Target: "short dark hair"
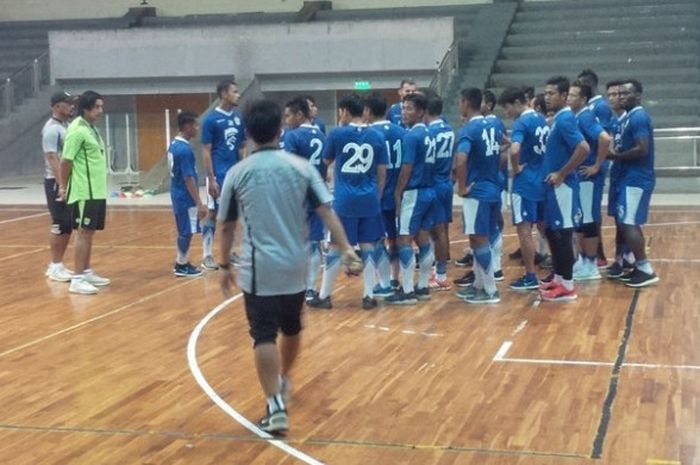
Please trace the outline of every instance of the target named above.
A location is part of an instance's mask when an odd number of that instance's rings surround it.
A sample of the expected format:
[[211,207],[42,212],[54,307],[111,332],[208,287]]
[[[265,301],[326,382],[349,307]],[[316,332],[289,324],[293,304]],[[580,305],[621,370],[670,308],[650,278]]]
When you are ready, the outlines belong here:
[[579,80],[577,80],[570,85],[570,87],[576,87],[580,89],[581,96],[585,97],[587,101],[591,99],[593,95],[592,87],[588,84]]
[[477,88],[466,88],[461,91],[461,100],[468,102],[473,109],[478,110],[480,109],[482,101],[482,91]]
[[310,118],[310,110],[307,98],[303,96],[298,95],[293,98],[286,103],[285,107],[290,109],[291,112],[296,113],[301,112],[305,118]]
[[643,93],[643,88],[642,83],[635,79],[626,79],[621,82],[621,84],[631,84],[633,87],[636,93],[641,94]]
[[338,103],[338,108],[343,109],[348,111],[352,117],[361,117],[363,113],[364,109],[364,103],[361,97],[356,93],[354,92],[349,94],[342,97]]
[[416,85],[415,81],[412,79],[403,79],[400,84],[400,88],[404,88],[402,87],[407,84],[412,85]]
[[489,107],[492,112],[495,107],[496,103],[496,97],[495,95],[492,91],[488,90],[484,90],[482,94],[482,101]]
[[426,104],[427,111],[430,116],[438,116],[442,114],[443,110],[443,101],[441,97],[435,93],[435,94],[427,99],[427,106]]
[[369,109],[370,113],[375,117],[380,116],[385,116],[387,109],[387,101],[385,97],[382,93],[375,91],[366,96],[364,102],[364,106]]
[[546,106],[545,98],[543,93],[539,93],[541,94],[538,94],[534,97],[535,101],[534,100],[533,108],[538,112],[544,115],[547,113]]
[[97,100],[104,100],[102,96],[98,93],[89,89],[79,96],[77,115],[83,116],[86,111],[92,110],[96,106]]
[[222,94],[228,90],[231,86],[237,86],[236,80],[232,79],[224,79],[218,83],[216,89],[216,93],[219,98],[221,98]]
[[255,143],[261,145],[273,141],[280,131],[282,116],[281,110],[278,104],[269,100],[255,100],[248,105],[246,109],[244,119],[246,123],[246,130]]
[[532,100],[535,96],[535,91],[534,87],[530,86],[527,86],[522,89],[525,96],[528,100]]
[[620,80],[614,80],[606,83],[606,90],[611,88],[612,87],[616,87],[622,84],[623,82]]
[[599,80],[597,75],[592,69],[588,68],[581,71],[577,76],[577,80],[585,83],[594,88],[598,86]]
[[501,94],[498,100],[498,105],[504,106],[507,104],[513,104],[517,101],[525,105],[528,101],[524,89],[520,87],[507,87]]
[[177,124],[179,130],[183,130],[186,125],[196,123],[198,116],[197,114],[188,110],[180,112],[177,116]]
[[547,80],[545,84],[548,85],[556,86],[559,93],[568,93],[570,82],[568,78],[563,76],[555,76]]
[[405,97],[404,100],[405,103],[411,102],[416,109],[426,111],[427,109],[428,101],[424,94],[417,93],[413,93],[415,94],[410,94]]

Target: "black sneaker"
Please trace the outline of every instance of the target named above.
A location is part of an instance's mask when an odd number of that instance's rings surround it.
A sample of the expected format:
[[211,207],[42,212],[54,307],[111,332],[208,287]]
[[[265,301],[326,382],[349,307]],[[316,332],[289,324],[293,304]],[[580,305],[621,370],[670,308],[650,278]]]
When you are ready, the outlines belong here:
[[266,412],[268,413],[258,421],[257,425],[261,430],[274,435],[284,435],[288,430],[288,416],[286,410],[280,410],[273,413]]
[[471,271],[467,273],[461,278],[456,279],[453,281],[457,286],[462,287],[468,287],[472,286],[475,280],[475,275],[473,271]]
[[639,288],[648,286],[655,283],[659,282],[658,276],[654,273],[649,274],[637,268],[631,274],[628,281],[624,283],[627,287]]
[[499,270],[494,272],[494,277],[495,281],[504,281],[504,274],[502,270]]
[[618,278],[621,281],[627,283],[625,282],[629,282],[636,269],[634,269],[632,270],[623,272]]
[[402,290],[399,290],[392,295],[384,299],[384,302],[389,304],[396,305],[415,305],[417,302],[417,298],[414,292],[410,293],[406,293]]
[[623,275],[624,271],[623,267],[616,261],[613,264],[608,267],[607,266],[606,273],[608,278],[611,279],[618,279]]
[[553,267],[552,259],[551,256],[548,255],[539,265],[541,268],[546,269],[552,269]]
[[543,278],[542,278],[539,280],[540,284],[548,284],[552,282],[554,278],[554,274],[552,273],[550,273],[550,274]]
[[469,267],[473,266],[473,255],[470,253],[466,253],[461,259],[455,260],[455,266],[462,267]]
[[549,255],[545,254],[536,253],[535,255],[535,259],[534,261],[535,265],[539,265],[545,262],[549,257]]
[[332,309],[332,305],[330,296],[325,297],[327,298],[322,299],[318,296],[310,301],[307,301],[307,305],[314,308],[325,309]]
[[398,291],[399,290],[401,286],[399,281],[397,280],[393,280],[393,278],[390,282],[390,286],[392,287],[394,291]]
[[429,287],[421,288],[416,287],[414,294],[418,300],[425,301],[430,300],[431,296],[430,295],[430,291]]
[[509,254],[509,256],[508,256],[510,260],[518,260],[522,259],[522,252],[520,248],[517,249],[517,250]]
[[365,310],[370,310],[375,309],[378,305],[378,304],[377,300],[368,296],[364,296],[362,302],[362,308]]
[[318,294],[315,290],[311,289],[307,289],[307,290],[305,294],[305,301],[308,302],[309,302],[315,299],[316,298],[318,298]]
[[623,260],[622,268],[625,270],[630,270],[630,271],[635,269],[636,265],[635,263],[632,263],[626,260]]

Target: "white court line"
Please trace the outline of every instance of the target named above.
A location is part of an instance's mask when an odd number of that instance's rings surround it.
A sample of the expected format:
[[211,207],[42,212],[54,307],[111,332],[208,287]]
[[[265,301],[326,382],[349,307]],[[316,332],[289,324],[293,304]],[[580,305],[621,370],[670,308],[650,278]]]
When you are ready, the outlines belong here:
[[48,247],[41,247],[43,248],[38,248],[34,250],[26,251],[7,256],[0,258],[0,262],[17,258],[22,256],[29,255],[43,251],[49,250],[48,249]]
[[214,389],[210,386],[199,368],[196,349],[198,340],[204,327],[219,313],[230,304],[241,298],[244,294],[240,293],[224,301],[209,312],[199,323],[192,332],[187,345],[187,355],[189,367],[196,381],[210,399],[228,415],[241,425],[260,438],[267,440],[267,442],[301,461],[309,465],[324,465],[324,464],[282,441],[263,431],[247,419],[222,399]]
[[0,224],[4,224],[16,222],[24,220],[48,215],[48,212],[42,212],[44,213],[39,213],[31,215],[15,218],[13,218],[5,220],[0,221]]

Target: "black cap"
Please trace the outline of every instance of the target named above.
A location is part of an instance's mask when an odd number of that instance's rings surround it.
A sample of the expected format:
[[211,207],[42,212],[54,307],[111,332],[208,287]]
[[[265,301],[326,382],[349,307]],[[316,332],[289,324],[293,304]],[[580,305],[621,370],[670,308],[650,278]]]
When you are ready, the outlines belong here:
[[52,107],[57,104],[62,102],[71,103],[75,100],[75,97],[69,93],[64,91],[53,94],[50,101]]

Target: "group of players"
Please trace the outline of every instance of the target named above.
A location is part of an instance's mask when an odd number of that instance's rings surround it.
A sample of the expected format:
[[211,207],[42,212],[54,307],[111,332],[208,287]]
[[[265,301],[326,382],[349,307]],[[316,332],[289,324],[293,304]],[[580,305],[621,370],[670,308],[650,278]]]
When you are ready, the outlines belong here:
[[[525,273],[509,285],[514,290],[539,289],[545,301],[575,300],[574,280],[602,279],[598,267],[605,263],[601,237],[601,208],[606,176],[610,172],[608,213],[616,222],[616,259],[607,269],[607,277],[636,288],[659,281],[646,256],[641,226],[646,222],[651,194],[655,185],[653,129],[649,115],[641,105],[642,85],[633,79],[607,83],[607,98],[597,94],[597,75],[585,69],[572,84],[564,77],[549,78],[541,96],[527,95],[528,89],[510,87],[499,96],[473,88],[462,90],[458,105],[464,124],[457,137],[443,116],[443,100],[432,91],[419,91],[411,80],[400,83],[401,101],[387,110],[387,99],[380,93],[345,95],[338,103],[338,126],[326,134],[315,114],[315,103],[307,96],[297,96],[285,104],[284,121],[286,126],[279,146],[288,152],[306,158],[334,188],[334,206],[350,243],[356,246],[364,264],[362,308],[371,310],[379,305],[375,297],[383,297],[385,303],[407,305],[430,299],[431,291],[451,290],[447,272],[454,192],[462,199],[462,222],[471,247],[469,259],[474,270],[454,282],[462,288],[456,295],[470,304],[497,303],[501,298],[495,281],[504,280],[501,268],[504,193],[508,190],[508,161],[513,175],[511,191],[512,219],[517,230]],[[203,220],[204,268],[217,268],[211,250],[216,202],[226,172],[245,155],[245,122],[235,109],[239,96],[235,81],[224,81],[216,89],[222,103],[205,117],[201,132],[209,196],[208,207],[198,197],[194,153],[188,143],[197,133],[196,115],[185,111],[178,116],[179,133],[168,150],[172,169],[172,201],[179,233],[176,276],[198,276],[202,271],[188,263],[187,253],[192,234],[198,231],[198,218]],[[341,268],[340,252],[333,237],[326,238],[321,220],[310,207],[307,213],[309,249],[306,301],[310,307],[332,308],[331,293]],[[549,276],[538,279],[535,266],[536,251],[533,228],[547,239],[553,267]],[[511,134],[492,112],[497,102],[512,122]],[[319,274],[323,273],[318,293],[315,288]]]

